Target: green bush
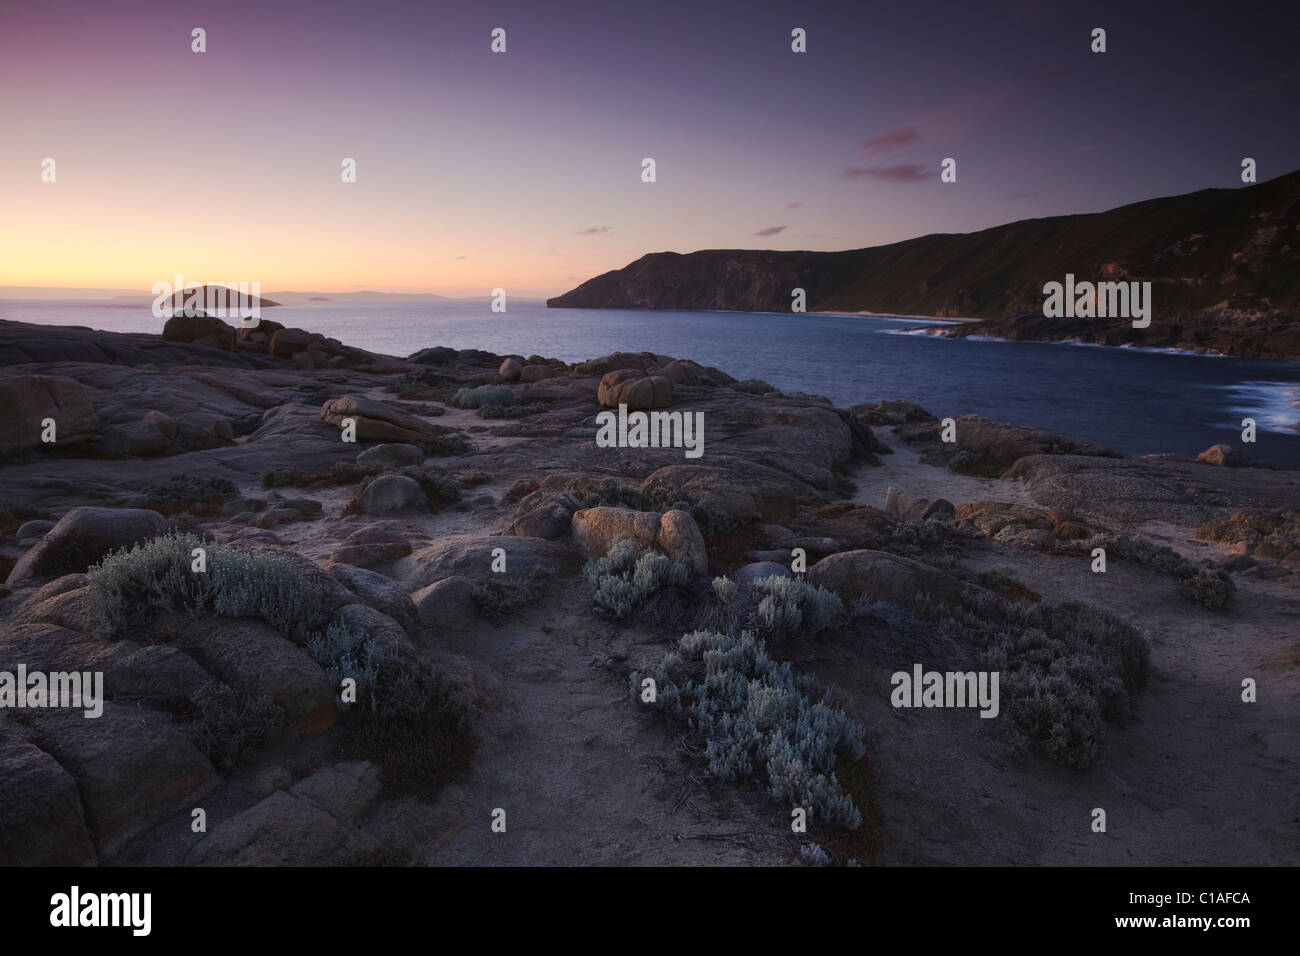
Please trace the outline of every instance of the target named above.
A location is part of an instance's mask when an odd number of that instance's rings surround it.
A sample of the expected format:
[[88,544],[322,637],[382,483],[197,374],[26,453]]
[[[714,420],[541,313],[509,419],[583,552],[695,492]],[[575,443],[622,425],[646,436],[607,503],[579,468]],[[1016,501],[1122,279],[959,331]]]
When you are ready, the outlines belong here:
[[733,387],[737,390],[750,394],[761,395],[772,392],[780,391],[765,381],[755,378],[751,378],[736,383]]
[[620,538],[613,544],[605,557],[588,562],[583,571],[584,578],[592,588],[593,598],[598,608],[615,619],[625,619],[650,596],[666,586],[683,586],[690,581],[690,572],[686,566],[654,550],[639,550],[634,542]]
[[747,632],[736,637],[702,630],[682,636],[676,650],[665,655],[658,666],[631,673],[630,682],[634,699],[641,701],[643,679],[652,677],[657,687],[655,706],[683,723],[702,738],[709,772],[724,780],[743,780],[763,776],[770,794],[787,805],[806,808],[809,818],[851,830],[861,826],[862,815],[838,780],[835,769],[840,758],[855,761],[864,756],[862,727],[825,701],[810,702],[811,679],[794,674],[789,664],[772,661],[763,643]]
[[487,405],[507,406],[514,403],[513,393],[508,387],[497,385],[483,385],[472,388],[461,388],[454,395],[451,403],[456,407],[464,409],[477,409]]

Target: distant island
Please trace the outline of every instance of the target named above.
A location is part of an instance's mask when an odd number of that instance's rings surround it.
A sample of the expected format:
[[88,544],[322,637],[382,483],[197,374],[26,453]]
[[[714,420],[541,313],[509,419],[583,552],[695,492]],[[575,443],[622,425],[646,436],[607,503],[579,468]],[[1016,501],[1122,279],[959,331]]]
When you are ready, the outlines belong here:
[[[1296,233],[1300,194],[1300,170],[1263,183],[1236,189],[1212,189],[1129,204],[1106,212],[1025,220],[968,234],[934,234],[883,246],[838,252],[727,250],[651,253],[620,269],[606,273],[546,302],[552,308],[668,309],[790,312],[794,288],[805,289],[807,311],[860,312],[988,320],[936,329],[936,334],[1050,340],[1069,339],[1106,344],[1172,347],[1247,356],[1300,359],[1300,237]],[[1093,281],[1151,282],[1155,317],[1146,330],[1117,319],[1044,319],[1043,284],[1061,280],[1069,273]]]
[[312,296],[306,301],[313,302],[327,302],[332,301],[330,298],[323,296]]
[[198,308],[210,307],[214,303],[221,308],[233,313],[237,310],[249,308],[254,305],[264,308],[279,307],[281,303],[262,296],[242,292],[237,288],[232,288],[219,284],[208,284],[200,286],[194,286],[179,290],[169,296],[161,296],[173,311],[185,308],[187,301],[193,301],[197,297]]

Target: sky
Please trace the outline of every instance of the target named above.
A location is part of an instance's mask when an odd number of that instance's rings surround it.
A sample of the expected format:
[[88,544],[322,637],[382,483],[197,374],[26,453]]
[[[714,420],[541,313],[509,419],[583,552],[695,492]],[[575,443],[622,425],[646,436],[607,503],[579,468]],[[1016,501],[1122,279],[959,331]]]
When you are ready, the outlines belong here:
[[[555,295],[650,252],[726,248],[837,250],[882,244],[936,232],[966,232],[1026,218],[1099,211],[1137,200],[1213,187],[1241,188],[1241,159],[1255,158],[1261,182],[1300,167],[1300,60],[1295,55],[1294,3],[1034,2],[867,3],[676,0],[367,1],[183,0],[0,0],[0,285],[149,289],[180,272],[188,281],[259,282],[262,290],[429,292],[450,295]],[[956,182],[940,182],[940,162],[956,159]],[[491,31],[505,29],[506,53],[491,52]],[[807,53],[791,51],[794,28],[806,30]],[[1106,29],[1106,53],[1090,51],[1096,27]],[[342,182],[343,159],[356,160],[356,182]],[[645,157],[655,159],[656,182],[641,181]],[[192,52],[195,27],[205,30],[206,53]],[[54,159],[55,181],[41,181],[45,159]]]

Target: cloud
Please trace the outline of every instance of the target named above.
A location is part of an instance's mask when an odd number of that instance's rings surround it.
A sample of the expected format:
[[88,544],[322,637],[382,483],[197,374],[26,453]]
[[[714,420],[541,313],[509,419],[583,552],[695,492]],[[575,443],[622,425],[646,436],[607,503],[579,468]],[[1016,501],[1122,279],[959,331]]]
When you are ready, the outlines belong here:
[[865,150],[867,155],[878,155],[919,142],[921,138],[917,129],[913,126],[907,126],[888,131],[871,138],[860,144],[861,148]]
[[768,227],[759,230],[752,234],[755,236],[768,236],[775,235],[785,230],[788,226],[782,225],[780,226]]
[[917,182],[929,178],[930,175],[923,164],[915,163],[908,163],[891,166],[863,168],[852,168],[845,169],[842,175],[846,178],[854,179],[867,178],[882,182],[905,183]]
[[801,202],[793,202],[785,206],[786,209],[797,209],[801,207]]
[[1020,87],[1006,83],[984,87],[962,94],[937,109],[914,117],[904,125],[877,135],[861,143],[860,147],[869,156],[876,156],[919,144],[943,144],[960,138],[972,129],[982,126],[987,119],[1011,103],[1021,91]]
[[575,232],[578,235],[599,235],[608,234],[612,231],[612,227],[607,225],[601,226],[594,226]]
[[468,256],[464,255],[459,256],[455,257],[458,260],[463,260],[468,258]]

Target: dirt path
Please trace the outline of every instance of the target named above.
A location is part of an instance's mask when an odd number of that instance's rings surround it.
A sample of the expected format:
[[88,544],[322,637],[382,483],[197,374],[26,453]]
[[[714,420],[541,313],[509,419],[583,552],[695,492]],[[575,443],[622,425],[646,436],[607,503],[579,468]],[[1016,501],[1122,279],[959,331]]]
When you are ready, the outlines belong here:
[[[432,831],[443,835],[416,857],[425,864],[756,865],[779,863],[792,844],[781,820],[760,816],[770,808],[721,786],[708,787],[683,776],[674,754],[675,736],[660,722],[637,713],[621,679],[601,662],[611,654],[629,653],[626,638],[614,636],[615,627],[592,621],[584,609],[589,596],[581,582],[558,583],[544,607],[534,608],[496,628],[480,629],[455,644],[471,658],[495,705],[479,723],[481,744],[471,778],[445,789],[432,808]],[[506,833],[493,833],[490,825],[494,808],[506,809]],[[632,662],[653,656],[650,648],[631,647]]]

